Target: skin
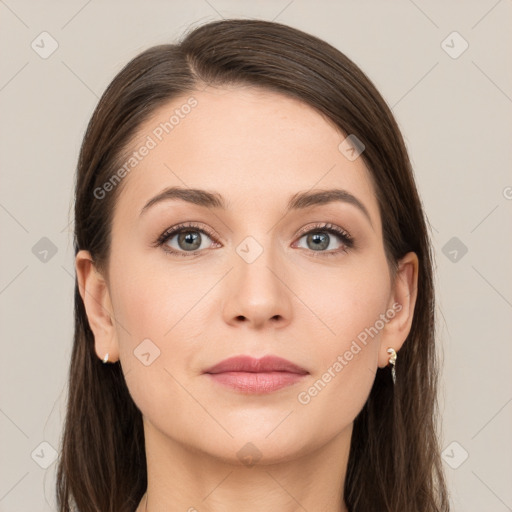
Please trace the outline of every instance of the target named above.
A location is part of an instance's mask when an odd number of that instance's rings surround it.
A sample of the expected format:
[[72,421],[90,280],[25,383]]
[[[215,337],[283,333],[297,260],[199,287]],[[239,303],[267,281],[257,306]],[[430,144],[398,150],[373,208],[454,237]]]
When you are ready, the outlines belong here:
[[[107,272],[103,276],[95,267],[87,250],[77,253],[76,266],[80,289],[100,360],[108,352],[110,362],[120,360],[131,395],[143,414],[148,470],[148,491],[139,504],[138,511],[230,511],[298,510],[346,511],[343,489],[354,420],[368,398],[378,367],[388,366],[390,346],[398,353],[410,330],[416,295],[418,260],[414,252],[405,255],[393,280],[385,255],[377,199],[362,157],[350,162],[337,147],[346,136],[310,106],[277,93],[241,86],[217,89],[210,87],[192,94],[199,104],[124,178],[113,220],[111,256]],[[289,360],[310,372],[298,383],[266,395],[247,395],[212,382],[202,371],[223,359],[243,353],[258,357],[271,353]],[[366,327],[373,326],[396,303],[402,307],[364,346],[307,404],[299,403],[298,393],[309,390]],[[229,202],[226,210],[173,200],[156,204],[139,217],[145,203],[170,185],[218,191]],[[284,213],[289,198],[298,192],[343,188],[358,198],[368,210],[371,222],[352,204],[337,202]],[[167,228],[191,220],[212,231],[215,237],[189,229],[202,238],[197,256],[187,255],[187,242],[178,243],[178,234],[161,247],[150,246]],[[138,131],[133,150],[192,95],[187,94],[161,107]],[[344,242],[335,235],[314,228],[316,223],[331,223],[346,230],[354,238],[356,246],[344,253]],[[160,349],[160,355],[147,367],[133,353],[147,337]],[[255,239],[263,251],[251,264],[235,251],[248,235]],[[318,250],[299,229],[310,226],[328,237],[328,248]],[[256,464],[248,465],[236,453],[249,442],[249,453],[262,455]],[[184,256],[166,254],[165,248],[183,252]]]

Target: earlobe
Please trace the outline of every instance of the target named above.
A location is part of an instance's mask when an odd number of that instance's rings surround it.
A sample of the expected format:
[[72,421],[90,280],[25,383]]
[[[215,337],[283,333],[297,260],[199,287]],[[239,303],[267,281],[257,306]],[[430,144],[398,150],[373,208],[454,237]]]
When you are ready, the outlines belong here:
[[95,266],[89,251],[80,250],[77,254],[75,260],[75,264],[79,289],[84,305],[90,327],[94,335],[96,353],[99,359],[103,360],[107,352],[109,354],[108,359],[111,363],[119,359],[119,354],[115,326],[112,320],[113,315],[109,292],[107,284],[104,278]]
[[398,353],[410,332],[412,324],[417,295],[419,264],[417,255],[413,252],[408,252],[399,262],[398,267],[393,285],[388,312],[393,311],[392,317],[383,330],[381,341],[379,357],[379,367],[384,367],[388,365],[389,359],[388,349],[392,348]]

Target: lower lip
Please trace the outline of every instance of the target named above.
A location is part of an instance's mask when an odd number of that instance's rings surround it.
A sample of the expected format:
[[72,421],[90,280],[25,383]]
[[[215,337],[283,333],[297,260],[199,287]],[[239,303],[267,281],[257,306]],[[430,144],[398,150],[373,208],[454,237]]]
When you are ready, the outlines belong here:
[[225,372],[214,374],[208,374],[212,379],[218,383],[245,393],[260,394],[269,393],[294,384],[302,380],[307,375],[281,371],[274,372],[260,372],[256,373],[244,372]]

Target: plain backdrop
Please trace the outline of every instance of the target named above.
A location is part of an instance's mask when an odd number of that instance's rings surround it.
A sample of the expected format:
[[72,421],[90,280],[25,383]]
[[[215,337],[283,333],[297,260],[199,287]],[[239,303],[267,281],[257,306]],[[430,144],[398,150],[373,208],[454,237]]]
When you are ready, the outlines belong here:
[[157,44],[173,42],[190,26],[222,18],[257,18],[282,22],[320,37],[344,52],[371,78],[390,106],[404,135],[427,216],[431,223],[436,265],[439,348],[443,363],[440,390],[443,458],[454,512],[504,512],[512,510],[512,285],[512,120],[512,1],[327,1],[281,0],[272,1],[198,0],[175,2],[73,0],[69,2],[0,0],[1,52],[0,63],[0,147],[1,163],[0,218],[2,246],[0,272],[1,335],[0,382],[0,512],[55,511],[55,459],[64,420],[68,364],[72,345],[74,268],[72,238],[73,182],[79,148],[88,121],[103,91],[121,67],[142,50]]

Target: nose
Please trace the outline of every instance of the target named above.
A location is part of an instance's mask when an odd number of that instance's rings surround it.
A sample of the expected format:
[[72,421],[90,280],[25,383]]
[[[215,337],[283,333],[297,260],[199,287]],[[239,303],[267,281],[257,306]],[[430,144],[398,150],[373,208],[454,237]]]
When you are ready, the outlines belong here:
[[225,280],[224,285],[223,317],[226,323],[234,326],[244,324],[255,329],[264,329],[265,327],[282,328],[290,323],[292,315],[292,305],[293,293],[290,287],[290,278],[285,271],[284,263],[273,250],[272,252],[267,246],[256,260],[249,263],[237,254],[234,254],[233,261],[234,267]]

